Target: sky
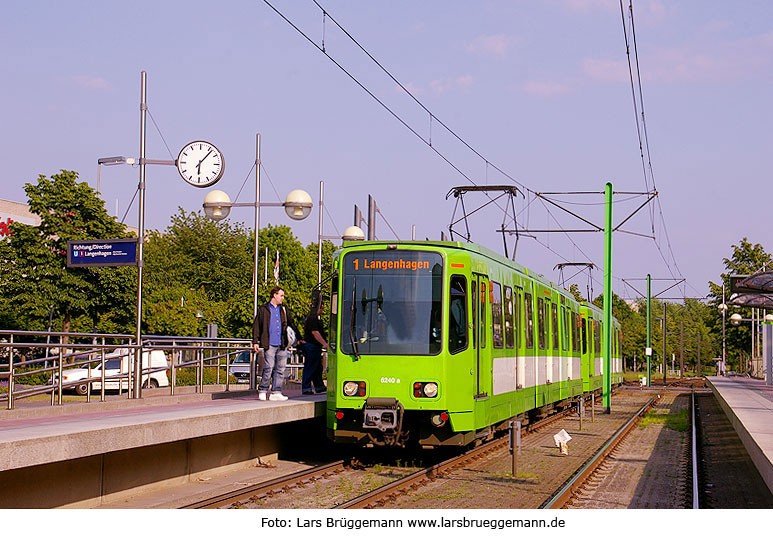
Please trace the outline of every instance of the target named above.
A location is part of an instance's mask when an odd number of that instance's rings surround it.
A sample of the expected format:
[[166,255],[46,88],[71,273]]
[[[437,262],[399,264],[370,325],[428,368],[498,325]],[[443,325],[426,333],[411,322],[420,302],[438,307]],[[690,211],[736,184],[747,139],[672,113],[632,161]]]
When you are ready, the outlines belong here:
[[[627,0],[623,17],[618,0],[369,1],[317,0],[329,17],[311,0],[269,0],[298,30],[262,0],[205,1],[14,1],[5,2],[0,34],[0,95],[2,101],[0,141],[6,156],[0,198],[25,202],[24,184],[67,168],[97,189],[97,159],[112,156],[139,157],[141,72],[146,70],[148,103],[147,158],[172,160],[190,140],[212,141],[225,154],[225,176],[215,187],[241,203],[255,201],[256,134],[261,133],[261,201],[281,201],[290,190],[302,188],[318,201],[320,180],[325,186],[324,235],[340,236],[353,221],[355,203],[366,213],[370,194],[381,211],[375,230],[379,239],[409,239],[414,225],[418,239],[438,239],[458,212],[446,195],[454,186],[515,185],[524,193],[515,200],[517,226],[528,230],[589,228],[558,205],[601,227],[604,223],[604,184],[613,183],[615,226],[647,199],[639,194],[656,188],[658,200],[635,214],[613,238],[613,291],[629,299],[644,291],[643,277],[652,274],[654,295],[683,277],[687,281],[666,296],[704,296],[723,270],[723,261],[744,236],[773,252],[767,231],[773,113],[770,102],[773,77],[773,2],[634,0],[635,52]],[[602,292],[603,237],[602,233],[528,233],[518,238],[516,260],[558,282],[557,263],[594,262],[594,296]],[[198,211],[208,190],[187,185],[172,166],[147,166],[146,228],[164,230],[177,210]],[[136,227],[139,168],[125,165],[101,168],[101,191],[108,212]],[[502,199],[470,216],[472,240],[502,254]],[[278,208],[262,209],[261,224],[289,225],[305,245],[318,239],[317,207],[305,222],[293,222]],[[646,136],[643,162],[636,128],[641,129],[642,100],[634,106],[625,37],[638,57]],[[230,220],[252,227],[252,209],[233,208]],[[489,200],[482,193],[464,197],[468,212]],[[534,192],[594,192],[587,195],[548,195],[557,205],[535,196]],[[582,273],[570,281],[585,290],[589,279]],[[407,93],[372,60],[377,60],[411,95]],[[565,280],[577,272],[566,268]]]

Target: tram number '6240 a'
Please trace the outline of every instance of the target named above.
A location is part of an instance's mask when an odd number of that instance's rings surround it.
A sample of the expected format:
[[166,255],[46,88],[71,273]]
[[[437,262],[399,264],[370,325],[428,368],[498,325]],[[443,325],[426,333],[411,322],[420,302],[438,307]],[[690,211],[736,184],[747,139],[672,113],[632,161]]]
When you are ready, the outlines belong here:
[[381,377],[381,383],[384,384],[397,384],[401,383],[399,378],[391,377]]

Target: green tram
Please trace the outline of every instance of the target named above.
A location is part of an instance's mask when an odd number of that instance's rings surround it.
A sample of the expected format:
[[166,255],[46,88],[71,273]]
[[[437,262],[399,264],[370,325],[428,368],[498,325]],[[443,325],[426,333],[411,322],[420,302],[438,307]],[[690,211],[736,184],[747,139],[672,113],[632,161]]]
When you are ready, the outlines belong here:
[[[465,445],[492,434],[515,416],[525,422],[569,405],[581,395],[602,391],[602,311],[593,305],[577,302],[570,293],[518,264],[480,246],[470,243],[430,241],[393,242],[347,242],[335,256],[335,275],[332,282],[328,367],[327,420],[328,435],[333,441],[375,446],[420,446]],[[614,319],[612,384],[622,382],[621,337],[620,324]]]

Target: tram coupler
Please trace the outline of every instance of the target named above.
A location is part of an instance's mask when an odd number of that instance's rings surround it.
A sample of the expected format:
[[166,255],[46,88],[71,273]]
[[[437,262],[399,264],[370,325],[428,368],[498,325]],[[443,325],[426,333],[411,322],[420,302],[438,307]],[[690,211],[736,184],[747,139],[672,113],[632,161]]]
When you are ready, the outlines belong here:
[[399,435],[402,423],[403,407],[395,398],[368,398],[363,408],[363,429],[377,429],[382,432],[387,432],[396,431]]

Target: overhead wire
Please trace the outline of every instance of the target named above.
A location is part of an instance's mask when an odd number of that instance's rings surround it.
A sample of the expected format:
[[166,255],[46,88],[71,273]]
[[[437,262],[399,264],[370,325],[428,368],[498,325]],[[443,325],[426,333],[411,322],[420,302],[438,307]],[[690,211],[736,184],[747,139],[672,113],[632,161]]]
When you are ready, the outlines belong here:
[[[629,0],[628,10],[630,22],[630,29],[626,24],[623,0],[619,0],[626,50],[636,126],[645,184],[648,191],[652,183],[652,191],[657,191],[653,168],[646,121],[641,74],[636,37],[633,4],[633,0]],[[672,277],[676,277],[671,267],[671,263],[679,276],[683,277],[675,257],[666,225],[661,202],[659,196],[656,201],[662,229],[662,234],[665,238],[671,261],[667,259],[661,245],[658,241],[655,229],[655,204],[650,205],[649,209],[652,233],[655,237],[653,241],[667,269]],[[633,46],[633,51],[636,76],[634,78],[634,71],[631,59],[631,42]],[[637,99],[637,87],[638,89],[638,102]]]
[[[477,183],[432,144],[431,134],[432,124],[436,122],[473,153],[485,162],[487,171],[489,165],[494,169],[529,193],[536,194],[536,192],[494,164],[440,119],[426,106],[379,61],[316,0],[312,0],[323,13],[323,43],[321,47],[295,24],[267,0],[262,1],[319,51],[321,52],[365,92],[409,131],[437,154],[443,160],[470,183],[477,186]],[[346,36],[423,110],[428,114],[430,123],[430,137],[426,138],[410,125],[339,62],[328,53],[324,45],[325,30],[324,25],[327,19],[331,20]],[[620,0],[627,54],[628,58],[638,137],[646,188],[650,192],[650,181],[647,176],[647,166],[644,160],[644,151],[646,146],[653,191],[655,187],[647,134],[645,128],[640,127],[636,92],[630,54],[630,46],[622,1]],[[632,23],[631,30],[633,39],[640,100],[642,95],[638,57]],[[670,265],[656,240],[655,242],[663,260],[671,272]],[[566,260],[562,255],[532,236],[539,243],[553,253]],[[590,261],[590,257],[572,240],[574,247],[578,250]],[[669,244],[669,248],[675,267],[676,262],[666,233],[666,239]],[[533,199],[520,211],[529,210]],[[662,220],[665,229],[665,220],[658,200]],[[514,215],[512,219],[517,228],[524,226],[519,226]],[[651,213],[651,224],[654,232],[654,218]],[[501,212],[506,210],[497,204]],[[553,215],[549,213],[553,219],[557,221]],[[631,4],[631,17],[633,12]],[[642,117],[644,111],[642,105]],[[620,201],[627,201],[632,198]]]

